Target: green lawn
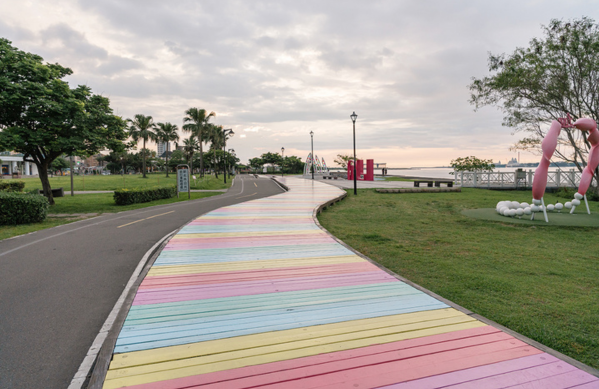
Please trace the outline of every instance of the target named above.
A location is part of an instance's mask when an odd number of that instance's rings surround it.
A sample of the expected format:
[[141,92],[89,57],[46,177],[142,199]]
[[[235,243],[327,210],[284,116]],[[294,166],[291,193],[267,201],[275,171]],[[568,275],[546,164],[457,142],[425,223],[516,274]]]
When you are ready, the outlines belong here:
[[[462,193],[377,193],[373,190],[360,190],[357,197],[350,193],[346,200],[320,214],[320,223],[332,233],[354,248],[395,272],[456,303],[593,367],[599,368],[599,264],[596,247],[599,236],[597,227],[535,226],[513,223],[507,218],[496,221],[481,220],[460,214],[463,209],[492,208],[501,200],[531,201],[531,191],[515,191],[505,192],[471,189],[463,189]],[[545,198],[546,204],[559,199],[548,193]],[[591,212],[599,212],[599,204],[591,202]],[[583,212],[584,206],[577,210]]]
[[[147,174],[147,178],[144,179],[141,174],[133,175],[109,175],[105,176],[99,175],[77,176],[73,177],[75,191],[86,191],[115,190],[125,188],[149,188],[172,185],[176,185],[176,173],[171,173],[167,179],[164,173]],[[214,176],[206,176],[201,180],[197,174],[197,180],[191,179],[191,189],[201,189],[206,190],[225,189],[231,186],[233,177],[227,179],[227,184],[223,183],[223,177],[221,174],[217,180]],[[51,187],[55,188],[64,187],[65,193],[70,190],[70,176],[56,176],[49,178]],[[41,182],[39,178],[22,178],[17,180],[26,182],[25,190],[38,189],[42,188]]]
[[[95,216],[95,214],[108,213],[113,213],[184,201],[188,199],[187,193],[181,195],[179,199],[176,197],[169,199],[158,200],[146,203],[135,204],[124,206],[117,206],[114,202],[112,193],[103,193],[101,194],[85,194],[55,198],[55,205],[50,208],[48,217],[44,222],[14,226],[0,226],[0,240],[52,227]],[[218,192],[191,192],[191,200],[199,199],[222,194]],[[81,215],[65,216],[65,214],[85,214]]]

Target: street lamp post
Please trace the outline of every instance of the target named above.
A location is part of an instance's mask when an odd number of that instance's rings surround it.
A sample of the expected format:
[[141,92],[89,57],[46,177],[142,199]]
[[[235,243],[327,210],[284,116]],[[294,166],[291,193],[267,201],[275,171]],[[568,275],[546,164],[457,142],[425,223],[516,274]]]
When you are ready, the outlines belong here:
[[[234,155],[235,155],[235,150],[233,149],[228,149],[228,152],[229,156]],[[229,173],[229,177],[230,179],[230,175]],[[230,173],[230,170],[229,171]]]
[[310,132],[311,138],[311,170],[312,180],[314,180],[314,160],[313,143],[313,131]]
[[356,115],[354,110],[353,115],[349,115],[353,123],[353,147],[354,151],[353,166],[354,189],[354,195],[357,195],[357,186],[356,165],[356,150],[355,129],[355,124],[358,115]]
[[285,148],[283,146],[281,149],[282,160],[281,167],[282,178],[284,175],[283,167],[284,165],[284,152]]
[[231,129],[223,129],[223,169],[224,183],[226,184],[227,173],[226,170],[226,143],[227,135],[233,134],[233,130]]

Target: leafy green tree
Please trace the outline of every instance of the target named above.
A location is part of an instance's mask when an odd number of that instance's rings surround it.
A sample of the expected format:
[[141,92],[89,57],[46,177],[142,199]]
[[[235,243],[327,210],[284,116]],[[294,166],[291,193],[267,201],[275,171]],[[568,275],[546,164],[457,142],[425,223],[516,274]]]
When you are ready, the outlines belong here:
[[166,177],[170,176],[169,175],[168,163],[169,157],[169,153],[168,146],[172,140],[174,143],[179,141],[178,129],[177,125],[172,124],[167,122],[168,123],[158,123],[156,131],[156,139],[167,144],[167,149],[165,154],[166,156],[166,167],[167,165],[166,173]]
[[200,163],[200,176],[203,176],[204,165],[203,162],[203,147],[202,145],[206,138],[210,126],[209,119],[216,116],[215,112],[206,113],[208,112],[204,109],[199,109],[191,106],[185,113],[184,122],[183,131],[189,132],[199,141]]
[[274,171],[274,166],[277,165],[281,166],[283,160],[280,154],[269,152],[262,154],[260,158],[263,162],[265,164],[271,164]]
[[[488,105],[500,107],[505,114],[503,124],[528,134],[525,138],[518,142],[512,149],[534,150],[539,152],[541,142],[551,121],[570,113],[574,119],[587,116],[599,122],[599,99],[597,95],[597,85],[599,85],[599,25],[592,19],[585,17],[569,21],[551,20],[548,26],[542,26],[544,37],[532,39],[527,48],[516,48],[512,54],[489,55],[489,71],[493,74],[479,79],[475,78],[469,87],[472,93],[470,101],[477,109]],[[564,128],[555,155],[559,159],[575,163],[580,171],[586,164],[590,147],[586,132]]]
[[184,152],[186,156],[187,162],[190,166],[190,172],[194,173],[193,172],[193,156],[196,151],[200,148],[200,144],[197,139],[193,136],[192,136],[183,141],[184,147]]
[[[127,119],[127,122],[130,124],[129,129],[129,134],[135,142],[139,142],[139,140],[143,140],[142,150],[146,149],[146,143],[150,140],[156,140],[156,131],[155,133],[156,126],[151,116],[146,116],[142,114],[138,114],[132,119]],[[147,154],[143,152],[142,157],[143,164],[142,165],[143,178],[146,178],[146,158]]]
[[260,158],[258,157],[256,157],[249,160],[249,166],[253,168],[255,172],[263,166],[265,162]]
[[24,154],[24,161],[36,163],[44,193],[50,204],[54,204],[48,173],[51,163],[62,154],[85,156],[92,155],[107,147],[116,150],[121,149],[126,138],[125,123],[120,117],[113,115],[107,98],[92,94],[90,87],[82,86],[72,89],[62,79],[73,71],[58,64],[44,64],[41,56],[18,50],[9,41],[0,37],[0,149],[13,150]]
[[478,171],[483,172],[488,171],[492,171],[495,167],[492,160],[488,160],[480,159],[474,156],[470,156],[468,157],[460,157],[456,159],[451,161],[451,165],[455,171]]
[[[353,160],[353,155],[346,155],[338,154],[334,161],[334,162],[343,168],[346,169],[350,160]],[[356,158],[357,160],[357,155]]]
[[286,156],[284,159],[283,165],[285,168],[286,172],[288,172],[292,174],[295,174],[302,173],[304,168],[305,163],[301,161],[300,157],[294,156]]
[[171,158],[169,162],[169,168],[174,169],[178,166],[177,165],[185,164],[186,162],[184,153],[180,150],[176,150],[171,154]]
[[54,171],[59,170],[62,176],[62,172],[64,168],[65,169],[70,166],[70,164],[66,159],[61,157],[57,157],[50,165],[52,170]]

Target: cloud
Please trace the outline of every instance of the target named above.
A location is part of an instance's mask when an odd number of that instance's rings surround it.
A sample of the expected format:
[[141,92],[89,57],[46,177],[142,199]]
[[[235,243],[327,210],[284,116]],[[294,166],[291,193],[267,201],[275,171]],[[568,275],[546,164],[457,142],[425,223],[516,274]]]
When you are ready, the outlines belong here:
[[68,80],[73,84],[87,84],[96,92],[109,96],[115,109],[126,118],[138,113],[152,115],[158,121],[181,122],[185,109],[194,106],[216,111],[215,123],[234,128],[238,135],[230,141],[244,161],[263,151],[294,150],[303,155],[310,147],[309,131],[313,131],[321,154],[331,162],[337,151],[352,149],[350,112],[358,112],[357,141],[363,151],[384,155],[388,162],[406,166],[419,154],[436,164],[459,156],[467,150],[482,158],[505,158],[515,138],[509,129],[501,127],[501,113],[491,107],[474,113],[468,102],[470,77],[487,75],[487,52],[509,52],[540,34],[540,23],[548,23],[558,9],[560,18],[577,17],[586,11],[584,2],[531,1],[477,2],[464,0],[417,2],[401,2],[389,0],[355,1],[301,1],[184,0],[168,3],[159,0],[131,1],[56,0],[51,6],[40,0],[5,4],[0,33],[22,49],[41,54],[48,62],[58,62],[75,70]]

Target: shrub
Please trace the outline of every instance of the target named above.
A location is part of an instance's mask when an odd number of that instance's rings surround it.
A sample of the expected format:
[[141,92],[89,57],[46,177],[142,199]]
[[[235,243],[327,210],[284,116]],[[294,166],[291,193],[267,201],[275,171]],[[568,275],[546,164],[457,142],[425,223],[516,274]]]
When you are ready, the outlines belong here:
[[150,189],[126,189],[116,190],[114,193],[114,200],[117,205],[125,205],[148,202],[160,199],[166,199],[174,197],[176,194],[176,186],[165,187]]
[[11,192],[0,192],[0,225],[11,225],[40,222],[46,219],[49,206],[48,199],[43,196]]
[[[574,194],[578,192],[576,188],[562,187],[554,194],[558,197],[570,200],[574,198]],[[599,195],[595,187],[589,187],[586,194],[588,201],[599,201]]]
[[6,181],[0,181],[0,191],[13,192],[22,192],[25,186],[25,182],[20,181],[8,180]]

